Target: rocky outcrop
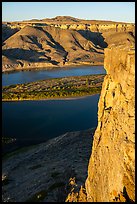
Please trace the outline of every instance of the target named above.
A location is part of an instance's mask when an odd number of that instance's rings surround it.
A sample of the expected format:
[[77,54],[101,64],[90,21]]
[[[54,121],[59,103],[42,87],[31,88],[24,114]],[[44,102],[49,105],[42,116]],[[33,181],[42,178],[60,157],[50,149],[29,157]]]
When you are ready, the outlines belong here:
[[132,45],[123,46],[112,47],[106,48],[105,53],[105,59],[104,66],[107,72],[106,76],[103,83],[101,94],[98,106],[99,107],[98,114],[98,125],[94,137],[92,152],[89,163],[88,170],[88,176],[85,185],[86,186],[87,200],[89,202],[109,202],[113,201],[118,202],[123,202],[135,201],[135,51],[132,47]]
[[58,27],[62,29],[67,29],[82,30],[89,30],[93,32],[99,32],[112,31],[119,32],[126,31],[124,32],[133,31],[134,29],[134,24],[119,23],[105,24],[81,24],[76,23],[72,24],[56,24],[53,26]]
[[[124,23],[118,22],[102,21],[98,21],[96,22],[88,20],[83,21],[79,19],[79,21],[73,22],[75,21],[55,20],[46,21],[46,19],[45,18],[45,22],[41,21],[30,21],[18,22],[14,22],[8,23],[8,26],[15,29],[16,28],[22,28],[28,25],[33,26],[44,26],[49,25],[61,28],[61,29],[84,30],[89,30],[93,32],[97,32],[112,31],[119,32],[126,31],[124,32],[133,31],[135,28],[135,24],[133,23]],[[6,23],[5,24],[6,26]]]

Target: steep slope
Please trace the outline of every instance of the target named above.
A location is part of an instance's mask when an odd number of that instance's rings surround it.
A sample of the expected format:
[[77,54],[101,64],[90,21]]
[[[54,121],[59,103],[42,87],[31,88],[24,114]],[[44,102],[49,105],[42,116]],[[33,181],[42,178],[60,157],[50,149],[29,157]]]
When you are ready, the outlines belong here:
[[[62,47],[57,45],[57,43],[52,40],[46,35],[44,31],[30,26],[26,26],[6,40],[4,43],[3,50],[3,55],[9,58],[19,62],[21,65],[21,67],[42,66],[48,66],[48,64],[51,66],[57,65],[61,60],[62,62],[66,53]],[[3,61],[3,68],[5,68],[6,63],[7,62]]]
[[[44,31],[30,26],[27,26],[23,28],[18,32],[6,40],[4,45],[3,48],[3,52],[5,56],[7,54],[9,57],[9,54],[16,58],[17,56],[16,54],[16,49],[20,49],[20,52],[17,53],[21,58],[21,50],[27,51],[28,49],[30,56],[29,55],[29,59],[27,55],[22,56],[27,60],[31,60],[31,55],[37,62],[36,57],[36,55],[45,57],[46,60],[46,53],[52,52],[59,51],[59,52],[63,50],[63,48],[59,46],[56,46],[55,42],[54,42],[46,35]],[[14,50],[13,51],[13,54],[11,50],[10,50],[10,54],[8,51],[10,49]],[[36,51],[35,56],[34,55],[33,51]],[[42,53],[40,51],[46,51]],[[50,51],[48,50],[50,47]]]
[[135,37],[133,33],[134,32],[104,32],[103,34],[104,40],[109,46],[113,45],[117,46],[118,45],[122,45],[125,41],[127,46],[130,45],[128,46],[132,45],[135,45]]
[[98,126],[95,133],[94,138],[92,152],[88,168],[88,177],[86,181],[86,185],[87,201],[96,202],[109,202],[113,201],[118,202],[126,202],[135,201],[135,111],[135,51],[129,46],[116,46],[118,47],[113,46],[105,50],[105,62],[104,66],[107,71],[107,76],[105,77],[98,106],[99,107],[98,114]]
[[90,148],[92,141],[93,133],[93,129],[83,131],[69,132],[52,139],[44,143],[42,143],[33,147],[29,147],[26,151],[20,151],[20,153],[14,154],[7,159],[3,160],[2,171],[2,201],[5,202],[64,202],[66,196],[70,190],[71,186],[74,187],[74,180],[75,176],[77,179],[76,181],[78,186],[81,186],[84,182],[87,176],[87,169],[88,161],[90,154]]
[[[85,38],[80,34],[76,31],[70,30],[62,30],[62,29],[49,26],[41,27],[26,26],[16,33],[4,41],[3,50],[3,55],[10,59],[14,60],[20,63],[22,67],[40,66],[41,61],[41,66],[45,67],[49,63],[50,66],[58,65],[62,65],[66,62],[68,64],[86,62],[94,63],[94,61],[99,62],[103,62],[103,48],[98,48],[90,41]],[[3,68],[5,69],[6,62],[3,59]]]
[[[135,25],[130,23],[124,23],[107,21],[103,21],[89,20],[79,19],[69,16],[58,16],[54,18],[38,20],[39,19],[33,19],[29,21],[15,22],[3,22],[2,31],[3,46],[2,48],[3,52],[2,71],[18,69],[32,68],[39,67],[48,67],[69,66],[85,64],[90,65],[103,65],[104,57],[104,49],[109,45],[115,44],[116,45],[121,44],[126,41],[127,44],[134,44],[135,38]],[[9,62],[7,65],[7,60]]]
[[3,42],[7,39],[18,31],[20,30],[18,28],[14,28],[14,29],[7,25],[3,24],[2,25],[2,42]]
[[[51,30],[51,27],[46,27],[42,29],[46,29],[53,37],[68,53],[67,59],[70,61],[77,61],[76,58],[85,57],[89,58],[87,61],[89,60],[94,61],[96,58],[96,61],[98,57],[103,58],[101,55],[103,54],[103,48],[100,48],[100,49],[95,46],[92,41],[88,40],[76,31],[72,30],[66,30],[58,29],[54,27],[53,26]],[[93,55],[94,52],[95,58]],[[85,60],[86,62],[86,58]]]

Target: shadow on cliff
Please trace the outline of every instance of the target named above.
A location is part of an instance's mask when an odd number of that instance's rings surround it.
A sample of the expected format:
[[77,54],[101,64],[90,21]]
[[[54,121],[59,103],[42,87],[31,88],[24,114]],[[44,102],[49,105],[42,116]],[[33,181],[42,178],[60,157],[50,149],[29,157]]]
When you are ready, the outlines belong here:
[[10,28],[10,26],[5,26],[5,28],[2,28],[2,45],[4,45],[4,41],[6,40],[14,34],[20,30],[17,28],[12,29],[14,28]]
[[34,27],[44,32],[47,37],[48,37],[50,41],[47,41],[48,45],[55,49],[62,51],[66,53],[67,53],[65,49],[64,50],[63,46],[59,45],[61,44],[55,41],[50,33],[42,28],[43,27]]
[[[48,43],[48,45],[55,49],[59,50],[59,51],[63,52],[65,58],[67,58],[68,53],[60,43],[56,42],[52,36],[48,31],[44,30],[44,28],[40,27],[35,27],[38,29],[44,32],[46,36],[51,40],[46,42]],[[92,35],[92,39],[93,37],[96,38],[98,37],[93,32],[89,31],[91,33],[89,34],[89,33],[85,33],[83,36],[81,33],[81,31],[85,32],[85,30],[79,30],[79,32],[86,40],[89,40],[95,44],[95,47],[96,45],[97,44],[98,46],[98,44],[97,42],[96,44],[92,41],[94,40],[88,39],[89,37],[87,36],[91,35],[90,36]],[[76,38],[75,35],[72,34],[74,41],[75,39],[74,44],[75,42],[78,46],[79,48],[80,46],[81,50],[85,50],[80,43]],[[101,35],[101,37],[99,36],[100,39],[95,41],[101,41],[104,42],[104,45],[103,42],[102,44],[104,47],[103,48],[106,46],[107,48],[107,44],[103,41],[104,39]],[[89,51],[95,52],[101,54],[105,54],[102,52],[100,52],[93,48]]]
[[56,65],[60,62],[54,61],[56,60],[51,60],[51,57],[46,56],[45,53],[46,52],[38,52],[34,50],[28,50],[20,48],[13,48],[11,49],[6,49],[2,50],[2,54],[7,57],[10,58],[17,60],[25,60],[29,62],[48,62],[54,64],[52,65]]
[[126,200],[126,202],[134,202],[132,199],[131,200],[127,193],[126,187],[124,185],[123,190],[123,194]]
[[100,46],[97,48],[99,49],[99,47],[100,47],[104,49],[105,48],[109,45],[105,42],[103,35],[102,37],[102,33],[98,32],[93,32],[89,30],[78,30],[77,32],[81,34],[84,38],[92,42],[95,46]]

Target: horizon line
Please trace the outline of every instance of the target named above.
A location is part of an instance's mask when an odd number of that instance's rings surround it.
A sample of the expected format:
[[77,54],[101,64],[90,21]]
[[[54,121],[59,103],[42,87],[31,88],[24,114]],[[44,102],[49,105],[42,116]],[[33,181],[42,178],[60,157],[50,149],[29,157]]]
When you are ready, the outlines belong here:
[[[104,20],[100,19],[87,19],[70,16],[64,15],[59,15],[57,16],[52,17],[40,18],[42,19],[36,18],[29,19],[27,20],[28,19],[22,20],[10,20],[12,21],[6,20],[2,20],[2,22],[21,22],[26,21],[39,20],[39,21],[44,20],[46,21],[46,19],[51,19],[59,17],[72,17],[72,18],[86,21],[107,21],[121,23],[130,23],[135,24],[135,22],[120,21],[110,20],[102,19]],[[73,23],[77,23],[79,22],[75,22]]]

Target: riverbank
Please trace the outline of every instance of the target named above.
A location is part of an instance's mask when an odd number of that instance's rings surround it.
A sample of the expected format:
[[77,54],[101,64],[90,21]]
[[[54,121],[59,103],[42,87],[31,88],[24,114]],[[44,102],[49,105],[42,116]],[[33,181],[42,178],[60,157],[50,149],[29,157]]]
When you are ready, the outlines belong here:
[[29,148],[25,151],[18,152],[3,160],[2,171],[2,196],[3,202],[60,202],[64,202],[69,192],[74,188],[78,192],[81,186],[84,185],[84,182],[87,176],[87,168],[89,159],[91,152],[91,148],[95,129],[90,129],[81,131],[73,132],[69,132],[46,142]]
[[83,76],[69,77],[57,78],[51,79],[41,80],[34,82],[22,84],[13,85],[5,86],[2,87],[2,101],[13,101],[32,100],[41,100],[58,99],[63,98],[61,99],[68,98],[74,98],[84,96],[92,95],[100,93],[102,85],[104,78],[104,74],[100,75],[93,75]]
[[57,97],[52,98],[51,96],[51,98],[41,99],[27,99],[19,100],[17,99],[5,100],[3,98],[2,102],[10,102],[25,101],[45,101],[58,100],[56,101],[60,100],[64,101],[65,99],[65,101],[70,100],[77,100],[85,98],[91,96],[93,96],[100,93],[99,91],[99,93],[91,94],[90,95],[76,96],[72,97],[74,96],[67,97],[63,96],[65,97],[55,98]]
[[47,63],[46,65],[44,64],[40,64],[40,63],[36,65],[37,64],[34,64],[30,66],[28,65],[29,66],[25,66],[21,67],[20,64],[16,66],[14,65],[15,66],[11,66],[11,68],[4,68],[2,69],[2,73],[7,73],[7,74],[9,73],[21,71],[25,71],[40,70],[50,70],[63,68],[61,69],[67,69],[71,67],[75,67],[90,66],[102,66],[105,64],[102,62],[97,62],[93,63],[89,62],[85,63],[85,62],[83,63],[67,63],[63,65],[52,65]]

